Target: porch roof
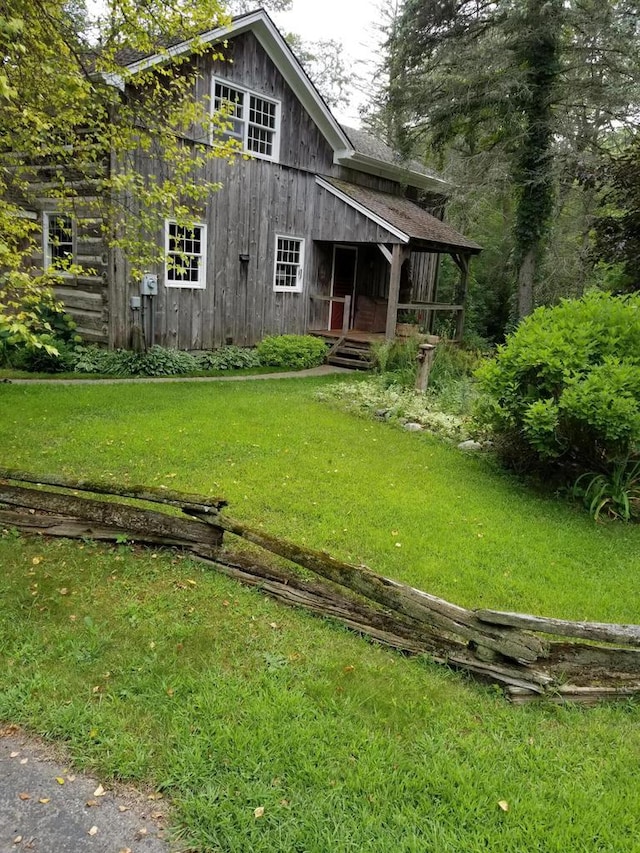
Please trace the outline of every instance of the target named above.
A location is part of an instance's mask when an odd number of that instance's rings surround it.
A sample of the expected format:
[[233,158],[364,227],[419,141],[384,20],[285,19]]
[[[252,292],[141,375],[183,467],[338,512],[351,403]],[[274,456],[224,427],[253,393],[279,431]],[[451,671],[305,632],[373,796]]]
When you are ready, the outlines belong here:
[[467,238],[408,199],[328,177],[316,177],[318,184],[364,215],[386,228],[405,243],[413,243],[414,247],[436,252],[461,252],[467,254],[478,254],[481,250],[481,246]]

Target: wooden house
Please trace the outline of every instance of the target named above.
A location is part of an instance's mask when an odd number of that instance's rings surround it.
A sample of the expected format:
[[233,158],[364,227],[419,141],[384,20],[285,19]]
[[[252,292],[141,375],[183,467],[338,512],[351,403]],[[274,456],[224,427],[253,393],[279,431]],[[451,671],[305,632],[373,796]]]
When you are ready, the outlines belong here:
[[[400,160],[389,147],[364,132],[340,126],[268,15],[260,10],[235,18],[230,26],[203,34],[200,42],[225,45],[226,62],[214,59],[213,52],[195,56],[199,73],[194,98],[209,98],[213,109],[231,105],[230,132],[249,157],[209,162],[207,178],[219,181],[222,186],[195,215],[196,223],[191,232],[169,219],[154,237],[165,247],[167,262],[148,271],[157,277],[157,294],[152,279],[147,280],[151,294],[141,296],[148,342],[188,350],[212,349],[225,344],[252,345],[269,334],[316,332],[339,338],[366,336],[394,337],[398,310],[454,312],[460,334],[469,261],[481,248],[441,221],[448,184],[419,164]],[[66,275],[58,291],[84,338],[117,347],[129,347],[141,291],[140,280],[133,280],[126,257],[104,246],[97,222],[88,218],[74,222],[56,213],[54,203],[45,202],[38,211],[43,226],[42,264],[63,256],[93,271],[86,275]],[[452,255],[461,272],[457,297],[447,307],[436,303],[435,283],[440,254]],[[159,55],[127,57],[126,66],[132,74],[191,51],[188,40]]]

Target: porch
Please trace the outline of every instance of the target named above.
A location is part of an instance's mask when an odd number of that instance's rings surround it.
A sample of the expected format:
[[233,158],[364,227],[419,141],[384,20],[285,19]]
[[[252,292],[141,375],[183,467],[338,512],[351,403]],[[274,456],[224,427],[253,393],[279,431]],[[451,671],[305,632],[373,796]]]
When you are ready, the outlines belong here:
[[[449,338],[460,341],[463,331],[465,306],[471,257],[480,251],[480,247],[410,200],[337,180],[316,178],[334,202],[340,202],[349,210],[353,224],[344,231],[351,231],[351,239],[336,240],[330,232],[335,232],[340,217],[333,216],[331,229],[320,226],[314,244],[316,263],[314,289],[309,298],[308,331],[340,344],[359,347],[378,341],[392,341],[398,334],[397,324],[405,319],[416,323],[421,333],[430,334],[444,313],[451,319]],[[458,284],[450,288],[444,299],[439,299],[438,280],[442,255],[448,255],[456,265],[459,275]]]

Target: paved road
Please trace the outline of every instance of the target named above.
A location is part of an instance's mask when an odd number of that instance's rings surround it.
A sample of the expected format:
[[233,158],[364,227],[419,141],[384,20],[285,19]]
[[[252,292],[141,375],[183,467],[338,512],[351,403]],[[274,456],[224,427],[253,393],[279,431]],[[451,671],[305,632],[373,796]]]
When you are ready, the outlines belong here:
[[167,802],[151,792],[144,794],[123,788],[114,793],[106,784],[104,794],[99,780],[74,771],[52,755],[54,750],[10,726],[0,730],[0,853],[84,853],[169,853],[171,847],[164,838]]

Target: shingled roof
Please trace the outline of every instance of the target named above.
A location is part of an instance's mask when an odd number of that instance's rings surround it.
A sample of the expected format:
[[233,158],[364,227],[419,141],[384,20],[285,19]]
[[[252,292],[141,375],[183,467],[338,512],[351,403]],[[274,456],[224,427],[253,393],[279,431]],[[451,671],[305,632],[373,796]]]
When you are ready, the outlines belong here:
[[445,184],[444,180],[434,172],[428,169],[419,161],[412,159],[405,159],[395,150],[381,139],[366,131],[342,125],[343,130],[351,142],[356,153],[361,154],[384,163],[423,175]]
[[479,253],[482,249],[477,243],[465,237],[449,225],[438,219],[408,199],[336,179],[323,177],[317,181],[327,189],[332,190],[346,203],[363,208],[387,224],[407,242],[411,240],[419,242],[425,247],[439,251],[455,250],[473,254]]

